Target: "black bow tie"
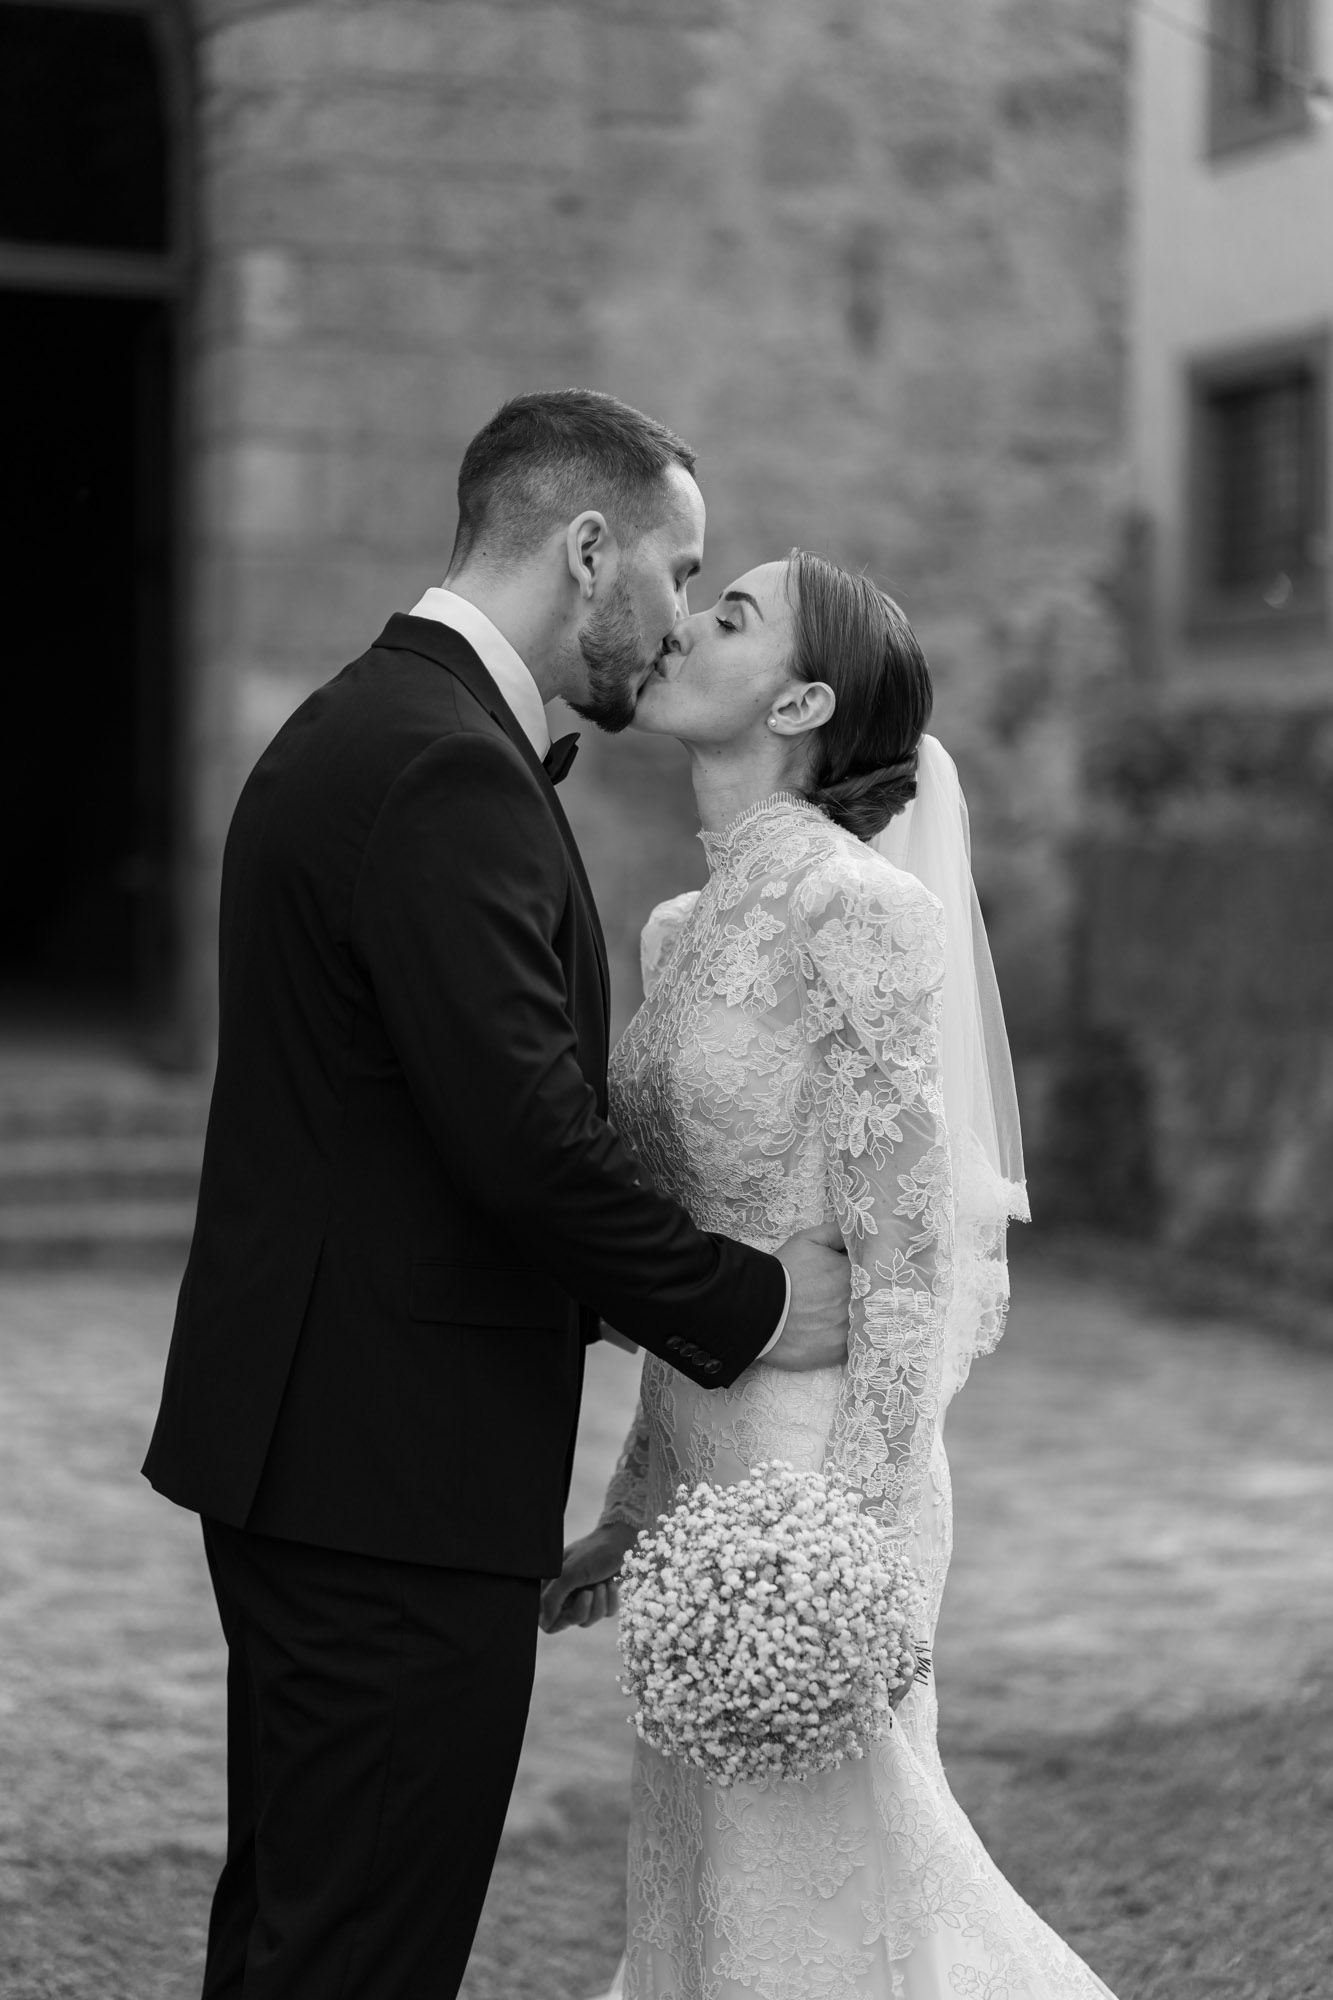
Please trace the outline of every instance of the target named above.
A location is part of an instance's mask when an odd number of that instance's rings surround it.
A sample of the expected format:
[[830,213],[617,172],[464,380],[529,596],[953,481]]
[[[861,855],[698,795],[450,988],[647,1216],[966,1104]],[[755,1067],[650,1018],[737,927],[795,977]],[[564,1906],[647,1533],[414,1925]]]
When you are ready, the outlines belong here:
[[543,759],[544,766],[552,782],[558,785],[568,773],[576,757],[580,740],[578,733],[571,733],[554,742]]

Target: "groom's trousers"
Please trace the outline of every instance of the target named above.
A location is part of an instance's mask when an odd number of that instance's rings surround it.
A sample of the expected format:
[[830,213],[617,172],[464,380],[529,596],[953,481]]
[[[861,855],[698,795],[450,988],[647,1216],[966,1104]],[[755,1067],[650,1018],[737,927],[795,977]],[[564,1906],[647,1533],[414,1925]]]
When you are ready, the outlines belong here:
[[462,1978],[487,1888],[522,1742],[535,1658],[539,1583],[535,1580],[444,1569],[347,1553],[266,1537],[204,1521],[206,1551],[228,1648],[228,1849],[210,1920],[203,2000],[453,2000]]

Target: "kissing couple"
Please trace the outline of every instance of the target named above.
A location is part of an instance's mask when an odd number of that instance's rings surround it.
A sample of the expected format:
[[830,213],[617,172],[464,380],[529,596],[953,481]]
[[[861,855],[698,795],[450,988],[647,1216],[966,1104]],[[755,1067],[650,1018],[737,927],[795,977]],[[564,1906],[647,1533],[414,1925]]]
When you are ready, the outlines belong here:
[[[691,450],[664,426],[607,396],[574,390],[515,398],[471,441],[460,468],[458,536],[447,576],[286,722],[245,783],[228,834],[221,888],[219,1049],[195,1226],[146,1473],[160,1493],[197,1512],[228,1651],[228,1848],[209,1923],[204,2000],[449,2000],[460,1988],[523,1740],[538,1632],[612,1612],[622,1552],[685,1480],[736,1481],[775,1457],[845,1480],[918,1569],[932,1634],[951,1549],[943,1409],[1004,1325],[1006,1220],[1026,1212],[1012,1071],[968,858],[966,814],[952,761],[931,737],[928,667],[903,612],[868,579],[801,551],[746,572],[705,613],[688,611],[706,523]],[[1004,1882],[951,1797],[936,1751],[936,1690],[914,1683],[887,1738],[859,1762],[817,1778],[722,1786],[640,1743],[633,1778],[626,1955],[616,1986],[626,1997],[1081,2000],[1107,1991]],[[597,726],[675,735],[689,750],[710,879],[651,914],[644,935],[645,1003],[608,1064],[608,970],[592,894],[556,791],[573,743],[551,745],[543,705],[558,695]],[[561,1537],[586,1345],[605,1324],[645,1350],[640,1406],[595,1533],[566,1551]]]

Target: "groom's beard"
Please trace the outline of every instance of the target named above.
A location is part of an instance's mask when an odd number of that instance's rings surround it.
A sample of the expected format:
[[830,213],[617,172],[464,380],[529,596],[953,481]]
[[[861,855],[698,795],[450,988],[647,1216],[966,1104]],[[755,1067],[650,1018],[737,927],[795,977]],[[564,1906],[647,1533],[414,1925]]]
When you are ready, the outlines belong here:
[[568,702],[575,712],[608,733],[620,733],[634,720],[639,689],[649,662],[644,657],[642,636],[625,588],[617,582],[607,602],[595,610],[577,640],[587,670],[588,692],[584,700]]

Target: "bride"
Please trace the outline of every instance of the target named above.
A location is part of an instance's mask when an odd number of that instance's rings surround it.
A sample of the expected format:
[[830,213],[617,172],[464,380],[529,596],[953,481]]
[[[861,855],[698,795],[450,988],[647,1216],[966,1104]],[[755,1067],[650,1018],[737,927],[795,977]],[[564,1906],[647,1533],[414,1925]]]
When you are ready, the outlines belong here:
[[[1015,1099],[999,1001],[970,873],[966,812],[951,759],[924,731],[933,698],[926,663],[902,611],[867,580],[800,551],[741,576],[712,609],[681,622],[638,704],[637,727],[678,737],[688,748],[710,874],[706,888],[658,907],[643,933],[645,1001],[612,1058],[612,1119],[648,1174],[707,1227],[771,1249],[800,1229],[837,1226],[852,1264],[852,1318],[846,1367],[797,1376],[755,1363],[728,1392],[703,1391],[652,1356],[645,1360],[639,1406],[596,1531],[572,1547],[542,1603],[547,1630],[614,1611],[614,1573],[638,1530],[668,1508],[681,1481],[737,1481],[763,1459],[828,1470],[853,1484],[923,1577],[931,1645],[951,1550],[950,1483],[941,1425],[973,1359],[1000,1338],[1007,1300],[1004,1225],[1026,1211]],[[949,1790],[936,1747],[937,1700],[933,1678],[910,1690],[886,1739],[863,1760],[816,1778],[721,1786],[638,1742],[632,1784],[626,1956],[613,1993],[631,2000],[1082,2000],[1109,1990],[1016,1895],[990,1860]]]

